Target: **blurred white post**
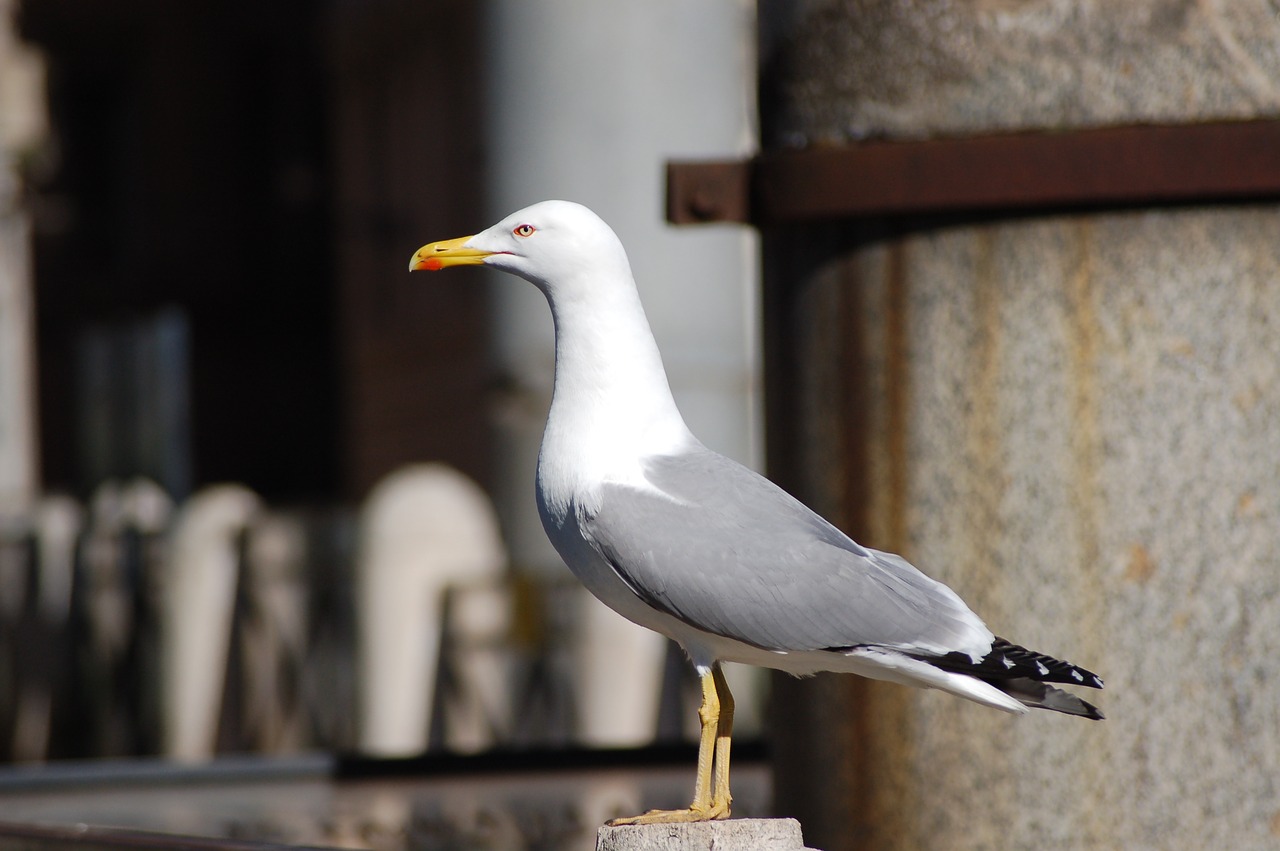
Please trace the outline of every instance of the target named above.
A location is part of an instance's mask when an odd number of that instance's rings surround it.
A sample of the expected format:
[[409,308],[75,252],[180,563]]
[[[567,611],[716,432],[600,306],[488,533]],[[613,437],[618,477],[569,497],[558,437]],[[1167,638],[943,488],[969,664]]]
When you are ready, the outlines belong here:
[[[30,528],[34,536],[39,568],[38,581],[38,614],[49,635],[67,635],[72,592],[75,551],[85,514],[77,501],[67,496],[57,495],[45,497],[37,501],[32,512]],[[13,744],[15,761],[39,761],[47,758],[52,721],[52,701],[54,696],[49,680],[27,685],[17,697],[18,704],[15,710]]]
[[33,513],[32,528],[36,538],[37,558],[40,567],[39,609],[42,619],[48,624],[64,625],[69,617],[73,583],[75,549],[84,521],[84,511],[75,499],[64,495],[50,495],[39,500]]
[[296,751],[305,744],[307,730],[305,710],[298,689],[306,659],[308,632],[308,590],[305,578],[308,551],[305,525],[295,517],[274,513],[262,516],[255,524],[246,543],[245,575],[250,610],[238,626],[239,649],[244,666],[242,683],[246,734],[255,752],[280,753]]
[[[709,446],[751,466],[757,466],[756,237],[749,229],[732,227],[674,228],[664,224],[664,164],[670,159],[746,155],[755,148],[754,4],[741,0],[656,0],[624,4],[555,0],[490,0],[484,28],[489,76],[486,97],[490,221],[536,201],[557,198],[585,203],[612,225],[626,246],[653,330],[663,353],[675,396],[692,430]],[[542,532],[532,497],[534,463],[553,381],[552,320],[539,292],[506,276],[493,282],[496,356],[514,389],[499,419],[500,469],[507,471],[495,494],[516,562],[559,577],[563,569]],[[588,745],[626,745],[648,741],[655,735],[665,644],[659,636],[634,626],[585,597],[579,663],[580,737]]]
[[[443,464],[423,464],[403,468],[380,481],[368,498],[360,517],[360,548],[357,567],[358,679],[361,706],[359,744],[366,753],[389,756],[419,753],[426,748],[439,656],[445,594],[451,586],[500,581],[507,561],[493,508],[486,494],[470,479]],[[492,630],[495,612],[469,608],[480,630]],[[484,744],[477,734],[461,744],[475,748]]]
[[257,521],[264,509],[258,495],[239,485],[216,485],[196,493],[183,505],[172,530],[167,556],[168,567],[161,583],[162,683],[165,756],[193,761],[212,757],[215,749],[233,620],[241,535]]
[[80,544],[83,567],[84,595],[87,605],[89,647],[95,663],[103,670],[110,670],[124,654],[132,625],[132,591],[127,586],[124,574],[122,537],[126,523],[126,508],[123,485],[118,480],[106,480],[96,487],[89,501],[89,518],[85,535]]

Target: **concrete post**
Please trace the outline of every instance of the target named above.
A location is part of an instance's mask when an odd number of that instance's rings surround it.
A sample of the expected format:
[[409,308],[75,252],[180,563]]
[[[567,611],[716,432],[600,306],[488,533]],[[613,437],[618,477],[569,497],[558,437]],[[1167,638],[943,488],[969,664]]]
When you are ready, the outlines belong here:
[[602,827],[597,834],[596,851],[813,851],[805,848],[800,825],[795,819],[732,819],[730,820],[684,824],[663,824],[636,826]]

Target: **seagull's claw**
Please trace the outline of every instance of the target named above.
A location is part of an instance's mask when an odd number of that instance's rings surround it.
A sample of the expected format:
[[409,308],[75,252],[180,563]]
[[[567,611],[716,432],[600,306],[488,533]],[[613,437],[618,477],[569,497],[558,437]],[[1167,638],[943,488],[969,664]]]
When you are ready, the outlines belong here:
[[651,810],[638,816],[617,818],[610,820],[605,824],[612,826],[697,822],[726,819],[730,816],[730,808],[728,802],[721,803],[713,803],[707,807],[694,805],[686,809],[670,810]]

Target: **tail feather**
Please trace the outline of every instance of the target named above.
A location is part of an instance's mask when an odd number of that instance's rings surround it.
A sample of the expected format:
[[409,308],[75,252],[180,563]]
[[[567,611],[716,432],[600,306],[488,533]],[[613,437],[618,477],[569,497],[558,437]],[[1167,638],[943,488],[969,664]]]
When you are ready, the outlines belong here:
[[1057,683],[1102,689],[1103,680],[1092,672],[1068,662],[1033,651],[997,637],[987,655],[976,663],[968,654],[955,652],[940,656],[913,656],[944,671],[970,676],[994,687],[1029,707],[1046,709],[1101,721],[1105,717],[1096,707],[1068,692],[1047,684]]
[[1026,678],[1016,678],[1003,680],[983,680],[1028,707],[1046,709],[1095,720],[1102,720],[1106,717],[1097,707],[1075,695],[1041,681],[1037,681]]

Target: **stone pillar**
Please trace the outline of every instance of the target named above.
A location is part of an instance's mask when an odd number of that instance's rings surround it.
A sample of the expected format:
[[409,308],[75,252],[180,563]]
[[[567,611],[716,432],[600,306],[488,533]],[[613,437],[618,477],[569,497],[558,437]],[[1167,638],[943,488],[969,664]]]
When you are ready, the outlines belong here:
[[[1019,720],[944,695],[852,681],[779,684],[779,806],[802,819],[810,841],[828,849],[1273,847],[1280,832],[1274,766],[1280,762],[1280,686],[1272,674],[1280,625],[1280,333],[1280,209],[1241,205],[770,229],[766,236],[771,458],[782,481],[869,545],[895,550],[958,591],[998,634],[1096,669],[1109,683],[1099,700],[1109,720],[1094,724],[1041,711]],[[847,1],[761,3],[764,143],[768,147],[1153,122],[1187,122],[1280,116],[1280,21],[1265,3],[1187,4],[1178,2],[965,4]]]
[[0,515],[19,513],[31,507],[36,494],[38,476],[34,374],[34,315],[30,258],[30,220],[21,203],[20,159],[31,155],[46,131],[43,104],[43,65],[36,52],[18,43],[12,30],[13,0],[0,0]]

